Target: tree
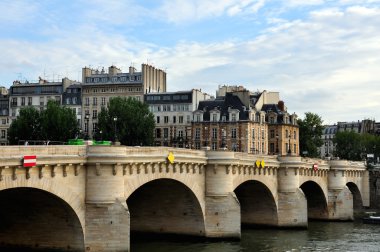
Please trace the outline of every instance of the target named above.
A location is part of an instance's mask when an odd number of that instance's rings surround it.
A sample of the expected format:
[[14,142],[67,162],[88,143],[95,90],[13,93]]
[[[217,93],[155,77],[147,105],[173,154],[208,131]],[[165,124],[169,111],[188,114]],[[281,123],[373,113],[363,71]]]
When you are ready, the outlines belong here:
[[46,109],[41,112],[41,139],[44,140],[57,141],[61,141],[65,142],[71,138],[75,138],[79,131],[78,125],[75,113],[72,109],[66,107],[62,107],[54,101],[49,101]]
[[336,146],[335,155],[342,159],[353,160],[359,161],[367,158],[367,154],[374,154],[374,157],[378,157],[380,149],[380,137],[369,134],[360,134],[353,131],[341,131],[343,132],[338,132],[335,136],[333,141]]
[[319,115],[310,112],[306,112],[304,120],[300,119],[298,120],[300,141],[300,148],[301,154],[311,157],[319,157],[319,152],[318,148],[323,145],[323,141],[321,138],[323,130],[323,126],[322,125],[323,121]]
[[130,97],[128,98],[115,97],[110,99],[109,104],[107,108],[103,108],[99,114],[97,134],[96,134],[99,139],[99,132],[102,131],[102,138],[107,139],[119,140],[122,144],[131,146],[136,145],[152,145],[153,141],[153,135],[155,124],[154,115],[149,110],[148,105]]
[[13,145],[19,143],[19,140],[35,140],[40,138],[41,129],[40,120],[40,113],[36,108],[32,107],[26,107],[20,109],[19,116],[14,120],[12,122],[8,131],[8,136],[9,144]]
[[79,130],[76,118],[75,112],[69,108],[62,107],[54,101],[49,101],[46,109],[41,112],[35,108],[30,106],[30,107],[21,108],[19,116],[12,122],[9,129],[8,138],[10,144],[18,144],[19,140],[35,140],[58,141],[66,142],[67,140],[76,136]]

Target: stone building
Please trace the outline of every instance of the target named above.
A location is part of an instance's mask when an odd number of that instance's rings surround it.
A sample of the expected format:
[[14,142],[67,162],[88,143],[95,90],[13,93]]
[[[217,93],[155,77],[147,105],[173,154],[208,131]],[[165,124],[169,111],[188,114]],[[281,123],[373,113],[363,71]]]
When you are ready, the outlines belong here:
[[142,102],[144,93],[151,93],[166,92],[166,74],[163,70],[157,69],[151,65],[142,64],[142,71],[138,73],[134,67],[129,67],[129,72],[125,73],[115,66],[110,66],[107,73],[106,69],[98,70],[86,67],[82,69],[82,128],[85,134],[86,134],[91,138],[96,132],[98,120],[98,113],[102,110],[100,109],[108,104],[110,98],[117,97],[132,97]]
[[32,106],[39,110],[45,109],[48,101],[53,100],[57,102],[58,104],[62,104],[62,98],[63,92],[74,82],[67,78],[63,78],[61,82],[50,82],[39,77],[39,82],[35,83],[28,83],[30,82],[22,83],[19,81],[14,81],[12,85],[9,90],[10,114],[10,120],[15,119],[19,114],[20,109],[27,106]]
[[299,132],[296,120],[297,118],[295,114],[290,115],[286,110],[284,103],[279,100],[279,93],[266,91],[253,93],[241,87],[234,87],[222,86],[217,92],[218,97],[214,100],[204,101],[199,102],[198,110],[193,112],[192,139],[194,148],[199,149],[203,147],[213,150],[222,149],[257,154],[278,154],[282,155],[299,153]]
[[191,148],[191,126],[192,114],[197,108],[199,101],[210,99],[210,95],[201,92],[200,90],[194,89],[188,91],[169,92],[161,93],[149,93],[144,95],[144,102],[148,104],[151,112],[155,115],[156,122],[154,136],[156,146],[167,146]]
[[9,101],[8,90],[4,87],[0,87],[0,145],[6,145],[8,142],[7,138],[8,134],[9,122]]
[[322,136],[323,144],[319,149],[321,158],[332,158],[334,155],[335,150],[335,146],[333,142],[336,132],[337,134],[338,126],[336,125],[326,125],[322,133]]
[[62,104],[67,107],[73,109],[74,113],[75,112],[79,128],[82,125],[81,120],[82,112],[81,91],[82,87],[81,83],[77,82],[66,88],[65,92],[63,93]]

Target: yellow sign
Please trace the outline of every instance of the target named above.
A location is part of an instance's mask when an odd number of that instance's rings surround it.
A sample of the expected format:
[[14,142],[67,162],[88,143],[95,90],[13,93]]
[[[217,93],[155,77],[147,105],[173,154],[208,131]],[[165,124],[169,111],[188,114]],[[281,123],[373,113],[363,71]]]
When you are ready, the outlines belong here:
[[265,163],[263,159],[261,162],[261,167],[264,168],[265,167]]
[[260,166],[260,160],[256,160],[256,162],[255,164],[257,165],[255,166],[259,168]]
[[175,157],[174,156],[172,152],[169,152],[169,154],[167,158],[170,163],[173,164],[174,162]]

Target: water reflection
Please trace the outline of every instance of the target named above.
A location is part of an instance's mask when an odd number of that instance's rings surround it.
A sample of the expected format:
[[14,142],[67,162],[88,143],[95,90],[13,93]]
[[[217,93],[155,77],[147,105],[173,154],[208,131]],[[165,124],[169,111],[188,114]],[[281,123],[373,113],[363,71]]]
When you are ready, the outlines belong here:
[[242,232],[242,238],[240,242],[199,242],[191,241],[187,242],[183,241],[179,242],[162,240],[158,241],[136,241],[132,240],[131,247],[132,252],[144,251],[187,252],[211,252],[218,251],[225,252],[248,251],[261,251],[265,252],[290,251],[298,252],[299,251],[380,251],[380,225],[369,225],[356,222],[311,222],[309,226],[308,230],[278,230],[264,229],[260,230],[244,229]]

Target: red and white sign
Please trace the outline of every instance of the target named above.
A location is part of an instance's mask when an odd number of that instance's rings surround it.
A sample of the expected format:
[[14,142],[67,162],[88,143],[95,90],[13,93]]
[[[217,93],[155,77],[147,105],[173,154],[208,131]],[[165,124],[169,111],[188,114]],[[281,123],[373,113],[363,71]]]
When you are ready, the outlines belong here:
[[318,170],[318,164],[313,164],[313,170],[316,171]]
[[26,167],[32,167],[36,165],[36,161],[37,159],[36,155],[27,155],[29,156],[24,156],[23,161],[23,166]]

